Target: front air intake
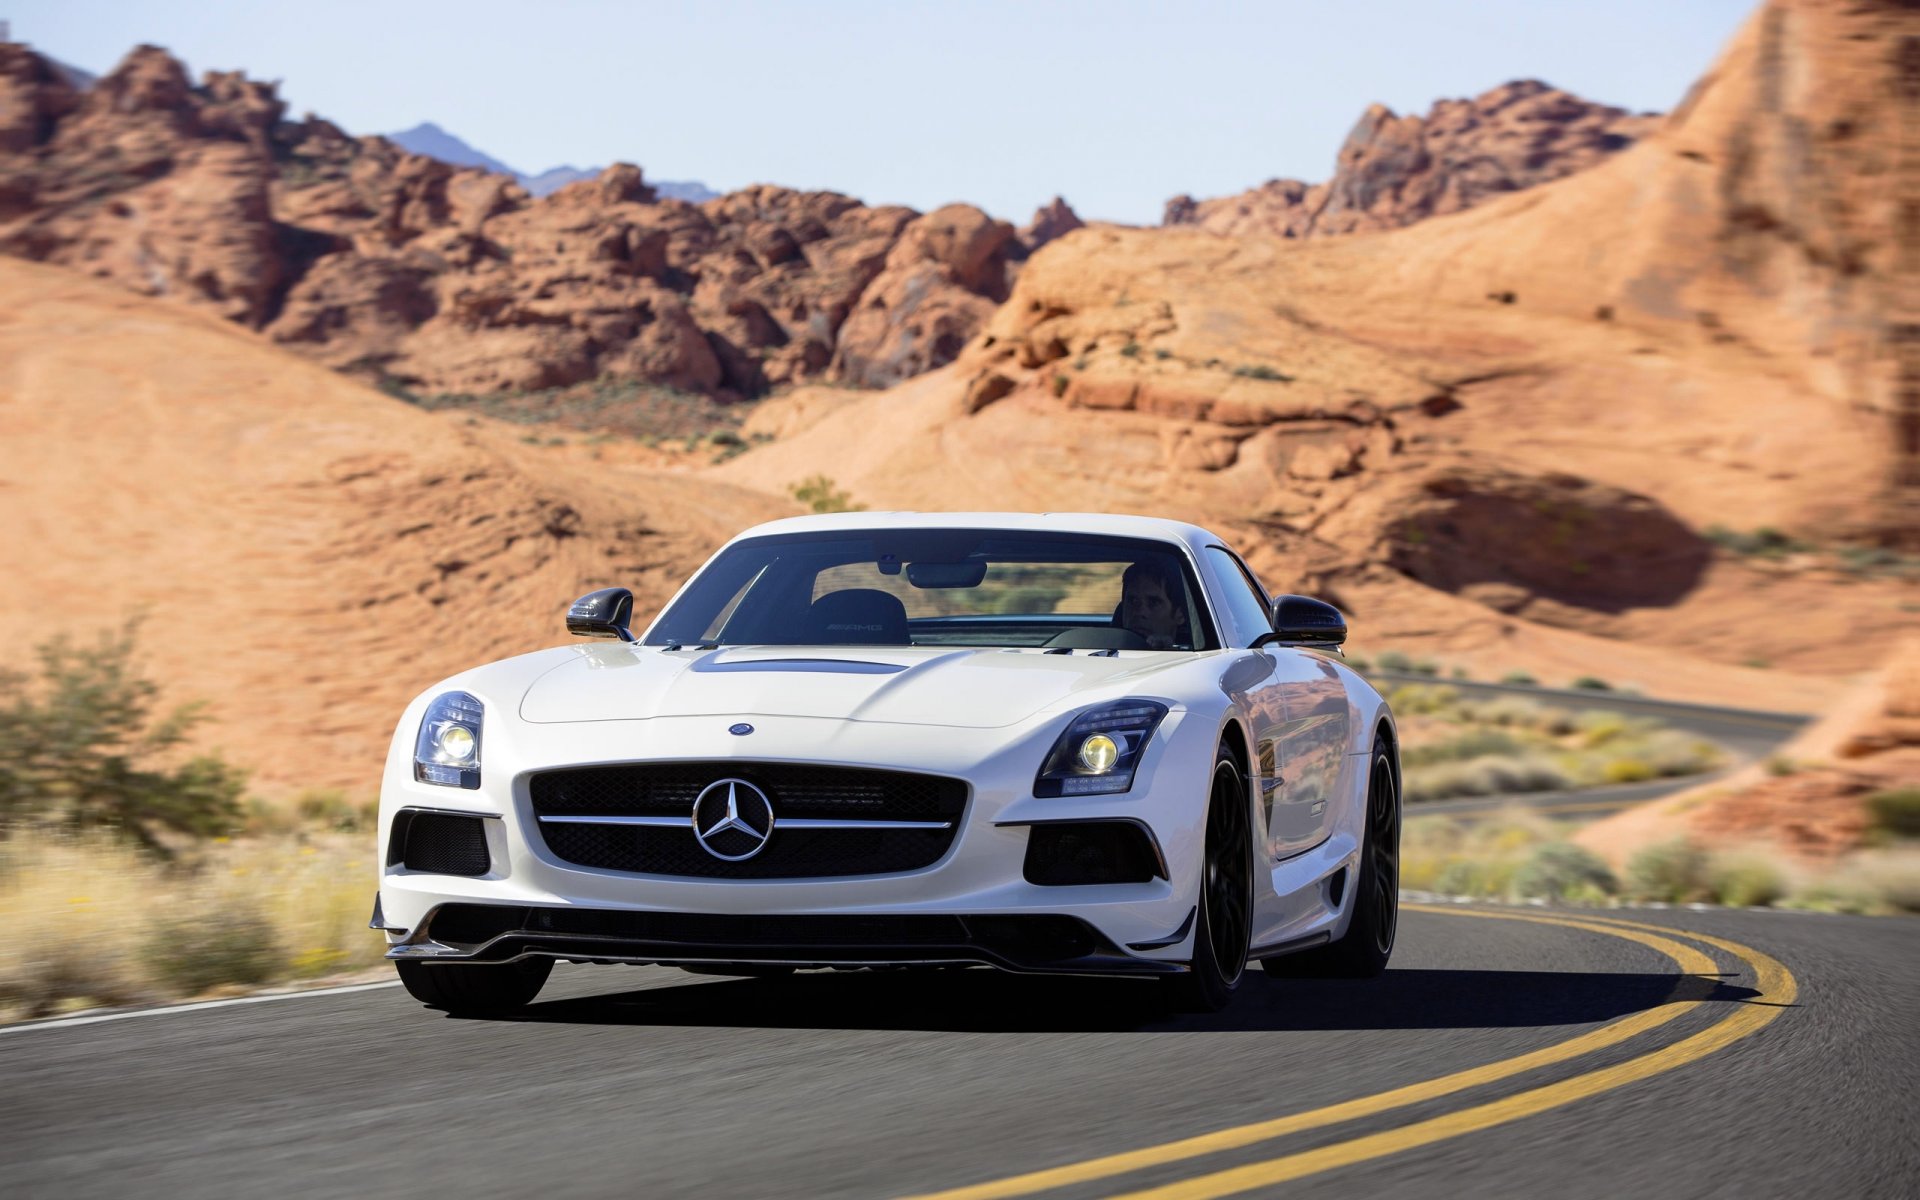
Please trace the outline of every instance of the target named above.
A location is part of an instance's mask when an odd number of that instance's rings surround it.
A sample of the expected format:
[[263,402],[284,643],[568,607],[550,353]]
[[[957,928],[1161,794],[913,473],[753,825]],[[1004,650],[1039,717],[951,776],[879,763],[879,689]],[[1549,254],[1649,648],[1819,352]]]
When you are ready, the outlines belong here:
[[400,865],[411,871],[460,876],[481,876],[487,874],[491,867],[484,822],[481,817],[406,809],[396,816],[389,844],[388,865]]

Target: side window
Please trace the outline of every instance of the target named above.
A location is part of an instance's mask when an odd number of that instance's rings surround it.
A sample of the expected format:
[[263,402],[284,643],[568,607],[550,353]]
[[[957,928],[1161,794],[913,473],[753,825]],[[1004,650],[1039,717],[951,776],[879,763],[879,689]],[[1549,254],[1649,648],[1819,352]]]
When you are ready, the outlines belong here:
[[1248,640],[1272,628],[1271,613],[1262,593],[1241,561],[1224,547],[1210,546],[1207,550],[1221,585],[1226,605],[1238,630]]

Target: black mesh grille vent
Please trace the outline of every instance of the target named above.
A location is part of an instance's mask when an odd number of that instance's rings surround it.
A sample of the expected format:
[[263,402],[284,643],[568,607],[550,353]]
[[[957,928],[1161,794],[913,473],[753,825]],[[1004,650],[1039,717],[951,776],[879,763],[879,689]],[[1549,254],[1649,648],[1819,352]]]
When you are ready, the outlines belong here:
[[[564,861],[606,870],[711,878],[785,878],[881,874],[921,869],[939,860],[951,845],[965,808],[967,789],[963,781],[909,773],[802,765],[725,762],[707,763],[634,764],[545,772],[532,777],[531,790],[535,815],[657,816],[689,819],[686,827],[640,827],[538,822],[539,831],[551,851]],[[768,794],[776,818],[773,833],[761,853],[738,862],[715,858],[701,846],[691,827],[692,806],[701,789],[724,777],[749,780]],[[950,822],[950,828],[937,830],[857,829],[811,830],[780,827],[779,821],[792,818]],[[738,853],[751,846],[719,846],[723,852]]]
[[482,817],[403,811],[396,819],[393,841],[399,862],[410,870],[452,875],[484,876],[491,867]]

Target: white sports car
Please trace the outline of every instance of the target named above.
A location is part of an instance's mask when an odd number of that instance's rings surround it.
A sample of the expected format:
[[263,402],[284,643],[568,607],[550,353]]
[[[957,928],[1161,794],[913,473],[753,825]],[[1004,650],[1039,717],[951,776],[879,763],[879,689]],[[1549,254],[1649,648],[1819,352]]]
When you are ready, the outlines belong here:
[[1345,623],[1333,607],[1298,595],[1271,599],[1238,556],[1207,530],[1170,521],[1105,515],[858,513],[776,520],[725,544],[636,639],[626,589],[595,591],[568,610],[568,631],[596,639],[479,666],[427,689],[402,714],[382,779],[379,892],[373,916],[408,991],[426,1004],[455,1011],[502,1011],[529,1003],[556,961],[668,964],[708,973],[763,974],[797,969],[984,964],[1013,971],[1162,976],[1181,1007],[1218,1009],[1254,960],[1273,974],[1376,975],[1386,964],[1396,928],[1400,773],[1395,724],[1384,700],[1340,659]]

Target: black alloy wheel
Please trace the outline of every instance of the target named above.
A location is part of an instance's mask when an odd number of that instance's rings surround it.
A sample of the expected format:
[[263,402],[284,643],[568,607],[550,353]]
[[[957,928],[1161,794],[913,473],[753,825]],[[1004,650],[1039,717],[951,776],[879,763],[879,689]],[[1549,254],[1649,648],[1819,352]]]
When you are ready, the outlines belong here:
[[550,976],[554,960],[550,958],[530,958],[502,964],[435,963],[403,960],[394,962],[399,977],[409,994],[427,1006],[456,1015],[491,1015],[512,1013],[528,1005]]
[[1214,1012],[1225,1007],[1244,973],[1250,944],[1252,874],[1248,791],[1240,767],[1223,745],[1216,759],[1209,795],[1194,953],[1188,973],[1166,978],[1175,1006],[1183,1011]]
[[1261,966],[1270,976],[1299,978],[1374,978],[1384,971],[1397,936],[1401,808],[1397,778],[1390,752],[1377,745],[1371,759],[1365,829],[1358,876],[1353,892],[1353,910],[1346,934],[1336,943],[1302,952],[1263,960]]

